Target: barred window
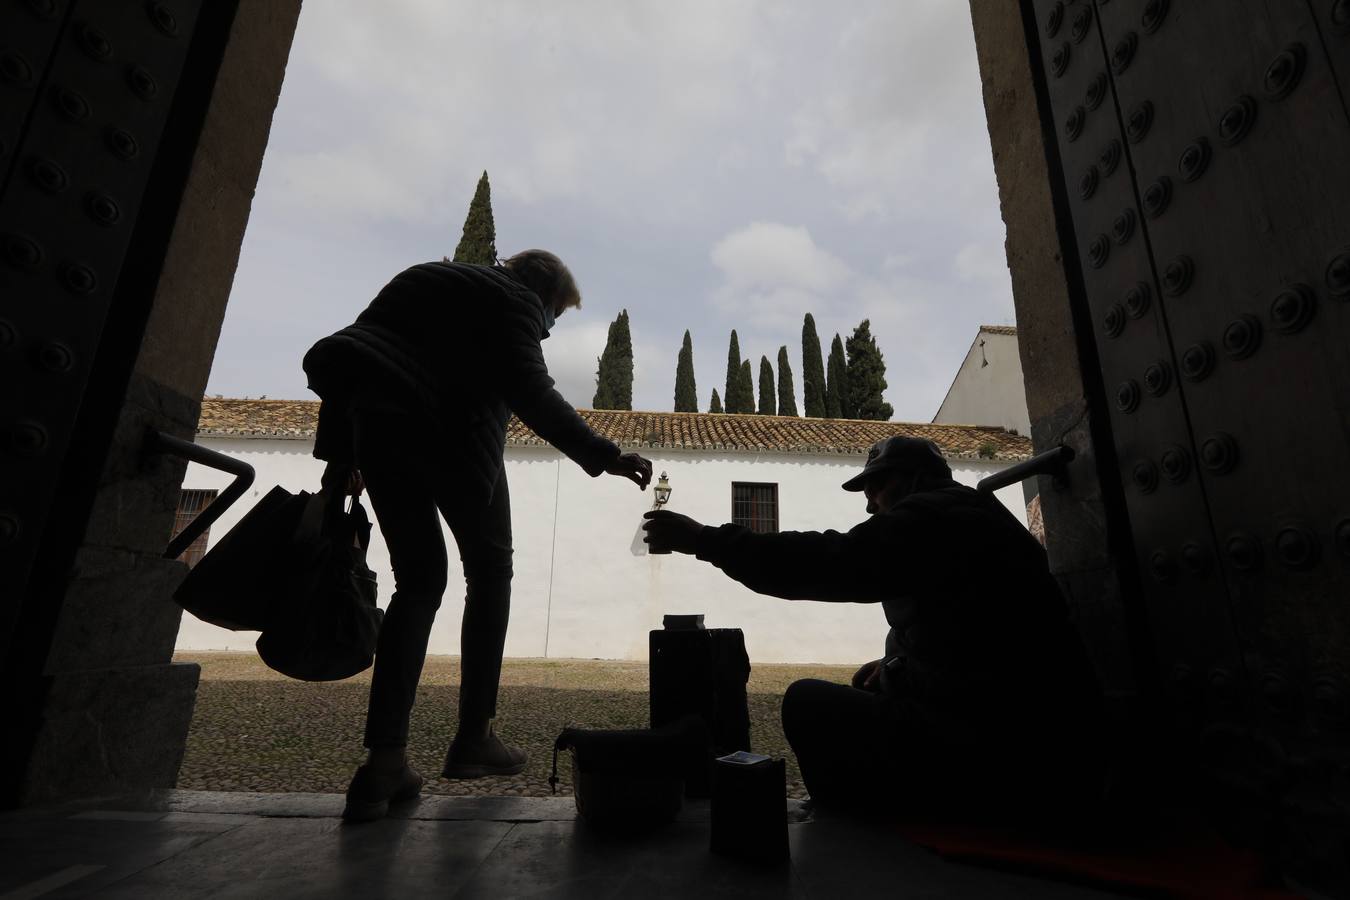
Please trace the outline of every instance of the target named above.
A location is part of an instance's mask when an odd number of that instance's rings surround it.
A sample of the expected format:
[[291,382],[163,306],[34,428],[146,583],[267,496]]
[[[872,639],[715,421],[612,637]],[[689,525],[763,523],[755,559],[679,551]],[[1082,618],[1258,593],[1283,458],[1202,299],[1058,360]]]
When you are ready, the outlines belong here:
[[[214,490],[181,490],[173,531],[174,536],[181,532],[191,521],[217,497],[218,492]],[[208,541],[209,528],[192,542],[179,558],[191,568],[205,555]]]
[[760,533],[778,533],[778,485],[774,483],[750,483],[732,482],[732,520],[734,524],[741,525]]

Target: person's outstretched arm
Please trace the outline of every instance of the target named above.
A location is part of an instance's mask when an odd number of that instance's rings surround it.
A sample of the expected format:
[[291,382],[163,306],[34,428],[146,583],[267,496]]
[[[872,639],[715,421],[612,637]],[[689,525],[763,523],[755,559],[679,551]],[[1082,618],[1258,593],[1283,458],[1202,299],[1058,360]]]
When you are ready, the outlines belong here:
[[905,524],[896,517],[874,517],[843,533],[837,531],[757,533],[739,525],[704,526],[689,517],[666,511],[647,512],[647,541],[653,549],[691,554],[722,569],[729,576],[757,592],[788,599],[848,602],[876,602],[883,599],[903,565],[903,537],[895,532]]
[[548,372],[541,346],[543,324],[534,305],[523,298],[512,295],[505,309],[505,340],[502,348],[503,368],[503,393],[508,405],[524,423],[543,439],[560,450],[593,476],[606,473],[628,478],[645,490],[652,474],[650,462],[635,453],[622,453],[617,445],[593,431],[556,389],[554,380]]

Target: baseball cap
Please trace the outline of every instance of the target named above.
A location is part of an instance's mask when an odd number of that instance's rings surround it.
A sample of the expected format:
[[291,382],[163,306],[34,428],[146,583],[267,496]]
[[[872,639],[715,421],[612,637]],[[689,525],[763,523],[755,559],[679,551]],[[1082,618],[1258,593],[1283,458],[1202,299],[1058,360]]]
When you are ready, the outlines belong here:
[[926,472],[951,478],[951,471],[937,445],[930,440],[905,436],[894,436],[878,442],[870,449],[863,471],[841,485],[845,491],[862,491],[867,480],[880,472],[896,469],[918,472]]

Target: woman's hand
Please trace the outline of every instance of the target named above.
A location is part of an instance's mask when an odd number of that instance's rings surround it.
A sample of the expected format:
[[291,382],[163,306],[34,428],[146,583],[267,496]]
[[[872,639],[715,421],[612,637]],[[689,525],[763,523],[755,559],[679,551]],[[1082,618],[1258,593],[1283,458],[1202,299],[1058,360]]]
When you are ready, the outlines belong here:
[[628,478],[644,490],[651,481],[652,473],[652,465],[650,461],[635,453],[622,453],[604,470],[609,474]]
[[344,496],[349,496],[359,497],[364,490],[365,485],[360,472],[355,466],[347,463],[328,462],[321,480],[321,485],[324,490],[339,491]]

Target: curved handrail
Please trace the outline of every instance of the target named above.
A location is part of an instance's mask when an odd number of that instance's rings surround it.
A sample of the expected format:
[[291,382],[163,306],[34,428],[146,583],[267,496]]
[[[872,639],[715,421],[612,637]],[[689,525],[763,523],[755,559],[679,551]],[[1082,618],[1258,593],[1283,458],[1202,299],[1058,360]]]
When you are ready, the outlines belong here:
[[240,497],[248,490],[255,478],[255,469],[247,463],[189,441],[174,437],[152,429],[147,437],[147,450],[175,456],[235,475],[235,479],[204,509],[170,541],[162,557],[175,560]]
[[987,477],[977,483],[977,491],[988,493],[1041,474],[1063,475],[1068,463],[1072,462],[1076,454],[1070,446],[1061,445]]

